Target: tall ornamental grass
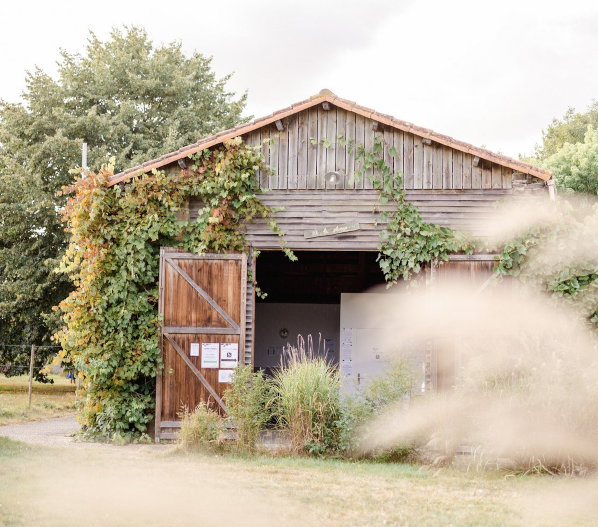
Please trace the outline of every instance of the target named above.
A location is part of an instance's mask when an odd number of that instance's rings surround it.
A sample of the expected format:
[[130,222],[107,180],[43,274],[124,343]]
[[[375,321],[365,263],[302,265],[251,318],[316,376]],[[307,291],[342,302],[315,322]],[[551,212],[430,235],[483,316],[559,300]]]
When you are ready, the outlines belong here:
[[314,352],[311,337],[309,335],[307,351],[303,338],[299,337],[297,348],[290,345],[285,348],[280,370],[273,377],[273,397],[275,412],[279,425],[289,433],[293,451],[317,454],[325,453],[336,445],[338,433],[338,422],[340,414],[340,379],[336,367]]

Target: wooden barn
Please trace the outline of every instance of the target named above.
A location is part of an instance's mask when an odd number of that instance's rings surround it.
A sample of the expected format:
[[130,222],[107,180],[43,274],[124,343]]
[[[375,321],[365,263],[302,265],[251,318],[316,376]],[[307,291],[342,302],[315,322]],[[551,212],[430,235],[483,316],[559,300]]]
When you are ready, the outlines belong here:
[[[497,200],[513,194],[523,195],[555,192],[550,173],[530,165],[454,139],[377,112],[323,90],[317,95],[267,116],[207,138],[114,176],[109,184],[121,183],[140,173],[159,168],[177,170],[189,155],[239,136],[249,145],[260,145],[270,172],[257,174],[260,186],[270,191],[261,197],[267,205],[285,208],[275,215],[289,245],[300,259],[291,263],[280,250],[279,238],[260,220],[247,226],[251,249],[262,252],[258,259],[242,254],[199,255],[163,248],[160,259],[160,311],[163,316],[163,373],[157,378],[156,439],[169,438],[177,425],[177,413],[183,403],[193,408],[200,400],[213,400],[222,406],[221,396],[238,361],[267,370],[280,364],[282,345],[296,341],[298,334],[321,336],[320,352],[340,366],[341,376],[359,382],[383,368],[386,351],[376,341],[388,328],[379,328],[362,313],[384,301],[379,293],[366,292],[385,281],[376,261],[381,226],[379,196],[368,176],[355,180],[356,154],[347,143],[362,144],[371,149],[377,136],[384,142],[385,162],[401,173],[408,200],[416,205],[425,221],[481,235],[481,223]],[[425,272],[439,276],[454,269],[480,281],[492,273],[494,254],[453,255],[446,265]],[[442,365],[424,355],[422,389],[443,389]],[[257,303],[248,271],[256,277],[267,298]],[[190,199],[188,217],[196,217],[199,204]],[[391,157],[391,147],[398,153]]]

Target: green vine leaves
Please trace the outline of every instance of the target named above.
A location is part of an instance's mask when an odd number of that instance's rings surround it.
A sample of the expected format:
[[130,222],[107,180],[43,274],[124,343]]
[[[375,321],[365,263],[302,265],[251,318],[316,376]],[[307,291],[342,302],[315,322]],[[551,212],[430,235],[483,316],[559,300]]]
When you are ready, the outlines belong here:
[[[261,218],[280,239],[282,248],[292,260],[296,256],[284,246],[284,237],[273,216],[274,210],[264,205],[259,198],[261,191],[254,173],[264,168],[258,148],[248,147],[238,138],[216,148],[199,152],[188,169],[175,172],[155,171],[151,174],[138,176],[125,185],[112,187],[108,185],[114,167],[106,166],[97,174],[91,174],[65,191],[69,196],[62,215],[70,235],[70,244],[61,265],[61,271],[68,273],[76,288],[58,307],[64,327],[54,336],[62,345],[62,360],[73,364],[82,379],[83,393],[79,417],[88,436],[110,439],[136,438],[145,433],[152,416],[156,372],[161,366],[158,336],[159,320],[157,308],[158,292],[159,251],[161,246],[176,246],[192,252],[239,252],[248,250],[245,240],[245,225],[255,219]],[[200,199],[204,204],[196,220],[181,219],[189,197]]]
[[[390,211],[385,206],[380,214],[380,218],[385,224],[378,247],[379,251],[378,260],[381,269],[389,286],[395,285],[400,279],[407,281],[422,271],[425,265],[437,265],[448,260],[449,254],[460,251],[472,252],[471,242],[467,240],[464,234],[455,232],[448,228],[425,222],[416,207],[407,200],[401,174],[394,171],[384,159],[384,148],[391,159],[396,157],[398,152],[394,146],[386,145],[380,137],[375,136],[372,151],[368,151],[363,145],[356,145],[356,176],[360,178],[367,176],[373,187],[380,192],[380,205],[393,204]],[[355,148],[353,142],[345,142],[348,148]]]
[[598,259],[596,255],[596,234],[598,230],[598,205],[593,201],[585,202],[581,196],[565,196],[559,196],[555,202],[543,204],[543,209],[549,209],[548,220],[544,219],[540,224],[535,224],[504,244],[496,269],[498,276],[512,276],[524,283],[532,285],[537,289],[549,293],[557,301],[563,302],[573,307],[598,331]]

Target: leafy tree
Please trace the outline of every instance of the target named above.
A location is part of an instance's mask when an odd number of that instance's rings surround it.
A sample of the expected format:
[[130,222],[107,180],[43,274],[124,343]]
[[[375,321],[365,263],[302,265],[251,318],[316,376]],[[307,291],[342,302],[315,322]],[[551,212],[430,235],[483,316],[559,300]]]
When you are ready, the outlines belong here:
[[53,329],[51,308],[68,295],[70,285],[53,271],[65,250],[66,237],[57,213],[66,199],[55,194],[64,186],[73,183],[72,169],[80,164],[82,142],[88,142],[90,170],[96,170],[112,156],[117,171],[181,147],[216,131],[241,123],[246,94],[237,98],[225,88],[231,75],[218,79],[211,68],[211,58],[195,53],[189,57],[185,56],[177,42],[155,48],[143,29],[128,26],[122,30],[114,29],[107,41],[101,41],[91,32],[84,55],[61,51],[57,79],[38,69],[28,73],[22,103],[10,103],[0,100],[0,342],[47,344]]
[[546,165],[553,173],[558,186],[579,192],[598,195],[598,131],[589,125],[582,142],[572,143],[566,143],[555,153],[546,159]]
[[567,143],[575,144],[583,142],[589,124],[598,130],[598,101],[594,101],[585,113],[576,112],[574,108],[569,108],[562,119],[555,118],[543,133],[543,141],[542,145],[536,148],[535,159],[544,160],[553,155]]
[[[0,362],[12,366],[3,372],[10,375],[23,373],[29,362],[29,347],[15,347],[11,345],[24,343],[49,344],[51,321],[48,317],[51,306],[59,302],[70,291],[70,285],[66,277],[52,272],[58,263],[56,259],[57,252],[62,248],[63,228],[55,213],[55,204],[50,194],[40,189],[39,177],[26,177],[8,160],[0,165],[5,169],[0,171]],[[42,381],[46,377],[39,371],[51,356],[52,349],[47,348],[36,353],[35,368],[36,379]]]

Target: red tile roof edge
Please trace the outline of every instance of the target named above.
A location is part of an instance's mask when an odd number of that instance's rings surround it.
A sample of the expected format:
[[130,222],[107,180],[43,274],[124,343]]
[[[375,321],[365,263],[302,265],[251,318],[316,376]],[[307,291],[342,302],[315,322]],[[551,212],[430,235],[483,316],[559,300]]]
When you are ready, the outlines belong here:
[[411,133],[449,147],[536,177],[545,181],[551,180],[552,174],[548,171],[524,162],[473,145],[393,117],[359,105],[355,102],[338,97],[329,90],[325,89],[318,94],[269,115],[218,133],[139,165],[125,170],[111,177],[109,181],[109,186],[125,181],[137,175],[148,172],[230,139],[240,136],[284,118],[324,102],[328,102],[336,106],[406,132]]

